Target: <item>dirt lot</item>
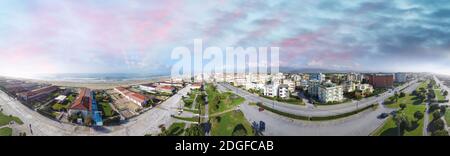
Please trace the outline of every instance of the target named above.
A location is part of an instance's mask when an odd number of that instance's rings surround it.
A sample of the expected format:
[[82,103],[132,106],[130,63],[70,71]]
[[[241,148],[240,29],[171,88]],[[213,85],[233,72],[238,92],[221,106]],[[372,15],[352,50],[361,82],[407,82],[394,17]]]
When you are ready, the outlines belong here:
[[112,90],[110,90],[106,92],[109,94],[110,94],[113,100],[113,104],[115,108],[119,111],[120,114],[126,118],[130,118],[138,114],[137,112],[141,109],[138,105],[128,100],[118,93]]

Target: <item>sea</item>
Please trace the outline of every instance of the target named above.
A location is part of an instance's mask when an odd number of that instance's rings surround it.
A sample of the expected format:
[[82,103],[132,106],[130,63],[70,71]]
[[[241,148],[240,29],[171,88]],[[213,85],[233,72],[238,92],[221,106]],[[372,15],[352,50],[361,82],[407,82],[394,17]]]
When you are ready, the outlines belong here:
[[169,77],[169,74],[153,74],[133,73],[63,73],[59,74],[43,74],[35,75],[34,77],[35,79],[53,81],[57,81],[78,82],[123,82],[127,81],[144,80],[156,80]]

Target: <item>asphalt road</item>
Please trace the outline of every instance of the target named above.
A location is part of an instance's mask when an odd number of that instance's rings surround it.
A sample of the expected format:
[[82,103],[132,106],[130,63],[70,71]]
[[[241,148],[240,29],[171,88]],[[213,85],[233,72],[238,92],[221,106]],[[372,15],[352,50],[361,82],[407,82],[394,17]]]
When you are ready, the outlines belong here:
[[342,119],[327,121],[316,122],[296,120],[287,118],[267,111],[259,112],[257,107],[248,105],[248,101],[241,105],[241,110],[245,115],[245,116],[250,123],[263,121],[266,125],[266,130],[262,133],[267,136],[368,136],[375,130],[382,125],[387,118],[383,119],[376,118],[382,113],[388,113],[394,110],[392,109],[387,109],[383,107],[379,107],[375,110],[370,109],[355,115]]
[[386,92],[382,94],[377,97],[372,97],[364,99],[360,101],[341,104],[324,106],[320,106],[315,108],[304,106],[289,104],[284,103],[271,100],[252,94],[246,91],[226,83],[219,83],[220,89],[226,89],[236,94],[245,98],[250,102],[260,102],[265,105],[274,109],[292,114],[304,116],[315,117],[331,116],[351,112],[365,107],[375,103],[380,103],[394,94],[395,91],[399,91],[404,89],[404,92],[409,93],[416,89],[419,85],[416,80],[406,84],[402,86],[398,87],[391,92]]

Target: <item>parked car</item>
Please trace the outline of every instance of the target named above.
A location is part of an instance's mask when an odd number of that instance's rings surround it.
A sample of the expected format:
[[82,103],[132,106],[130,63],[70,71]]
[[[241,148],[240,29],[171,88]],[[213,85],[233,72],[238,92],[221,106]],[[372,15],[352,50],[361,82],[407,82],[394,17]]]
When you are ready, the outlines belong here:
[[383,119],[389,116],[389,114],[387,113],[381,113],[378,117],[379,119]]
[[260,131],[265,131],[265,122],[261,121],[260,121],[259,125],[260,129]]
[[265,109],[261,107],[259,107],[258,111],[259,109],[259,113],[260,112],[264,111]]

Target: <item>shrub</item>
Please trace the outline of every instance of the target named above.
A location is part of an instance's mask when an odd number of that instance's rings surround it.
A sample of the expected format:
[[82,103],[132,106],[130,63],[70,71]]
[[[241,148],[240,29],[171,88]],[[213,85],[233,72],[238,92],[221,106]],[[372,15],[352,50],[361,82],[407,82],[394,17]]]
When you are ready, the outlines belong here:
[[448,132],[444,130],[439,130],[434,132],[430,135],[433,136],[449,136]]
[[435,120],[440,119],[441,115],[439,111],[434,111],[436,112],[433,112],[432,116],[433,114],[433,120]]
[[406,104],[402,103],[399,105],[402,110],[406,108],[408,106]]
[[422,119],[424,116],[424,114],[420,111],[416,111],[414,114],[414,118],[416,118],[418,120]]
[[441,130],[443,130],[445,126],[443,120],[437,119],[439,120],[433,120],[429,125],[429,129],[431,132],[435,132]]
[[247,136],[247,131],[243,125],[242,124],[238,124],[234,129],[232,133],[232,136]]

